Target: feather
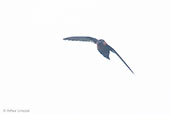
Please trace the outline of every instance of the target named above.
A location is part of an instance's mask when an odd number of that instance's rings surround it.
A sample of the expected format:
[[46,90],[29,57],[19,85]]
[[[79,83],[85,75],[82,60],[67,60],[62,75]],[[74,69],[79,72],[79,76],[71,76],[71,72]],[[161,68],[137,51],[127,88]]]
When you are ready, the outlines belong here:
[[121,60],[127,67],[134,75],[134,72],[132,70],[122,58],[111,46],[109,46],[110,50],[118,56]]
[[65,40],[78,41],[84,41],[96,43],[98,40],[96,38],[85,36],[71,36],[73,37],[69,37],[62,39]]

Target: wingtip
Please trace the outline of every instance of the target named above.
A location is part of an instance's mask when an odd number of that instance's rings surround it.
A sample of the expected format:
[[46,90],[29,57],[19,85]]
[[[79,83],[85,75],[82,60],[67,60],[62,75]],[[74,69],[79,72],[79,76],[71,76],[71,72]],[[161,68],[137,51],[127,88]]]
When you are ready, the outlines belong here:
[[63,40],[67,40],[67,38],[63,38]]
[[135,74],[132,70],[132,74],[135,75]]
[[70,40],[71,37],[66,37],[64,38],[62,39],[64,40]]
[[129,69],[134,76],[135,74],[129,67]]

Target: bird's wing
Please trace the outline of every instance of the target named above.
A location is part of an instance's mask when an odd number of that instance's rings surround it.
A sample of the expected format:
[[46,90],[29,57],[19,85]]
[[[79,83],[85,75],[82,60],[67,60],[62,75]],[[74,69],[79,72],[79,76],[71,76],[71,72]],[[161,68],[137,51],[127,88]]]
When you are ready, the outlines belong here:
[[98,40],[96,38],[85,36],[71,36],[73,37],[69,37],[62,39],[65,40],[78,41],[84,41],[96,43]]
[[110,46],[109,45],[110,50],[118,56],[127,67],[134,75],[134,72],[132,70],[127,64],[116,51]]

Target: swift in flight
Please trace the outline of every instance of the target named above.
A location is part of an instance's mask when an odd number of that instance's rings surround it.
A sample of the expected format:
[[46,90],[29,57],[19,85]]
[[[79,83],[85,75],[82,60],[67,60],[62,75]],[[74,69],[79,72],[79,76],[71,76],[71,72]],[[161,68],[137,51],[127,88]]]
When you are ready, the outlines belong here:
[[109,56],[110,52],[110,51],[116,54],[127,67],[130,71],[134,74],[134,73],[131,69],[127,64],[115,50],[110,46],[102,39],[99,40],[95,38],[86,36],[71,36],[73,37],[69,37],[62,39],[64,40],[79,41],[83,41],[92,42],[96,44],[97,46],[97,50],[106,58],[110,60]]

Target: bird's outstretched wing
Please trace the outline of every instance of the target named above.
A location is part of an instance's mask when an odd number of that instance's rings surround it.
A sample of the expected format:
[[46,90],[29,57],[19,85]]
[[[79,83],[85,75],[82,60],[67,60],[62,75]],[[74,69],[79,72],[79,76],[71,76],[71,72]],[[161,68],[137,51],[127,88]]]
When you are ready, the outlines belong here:
[[127,64],[116,51],[110,46],[109,45],[110,50],[118,56],[127,67],[134,75],[134,72],[132,70]]
[[96,43],[98,40],[96,38],[85,36],[71,36],[73,37],[69,37],[62,39],[65,40],[78,41],[84,41]]

